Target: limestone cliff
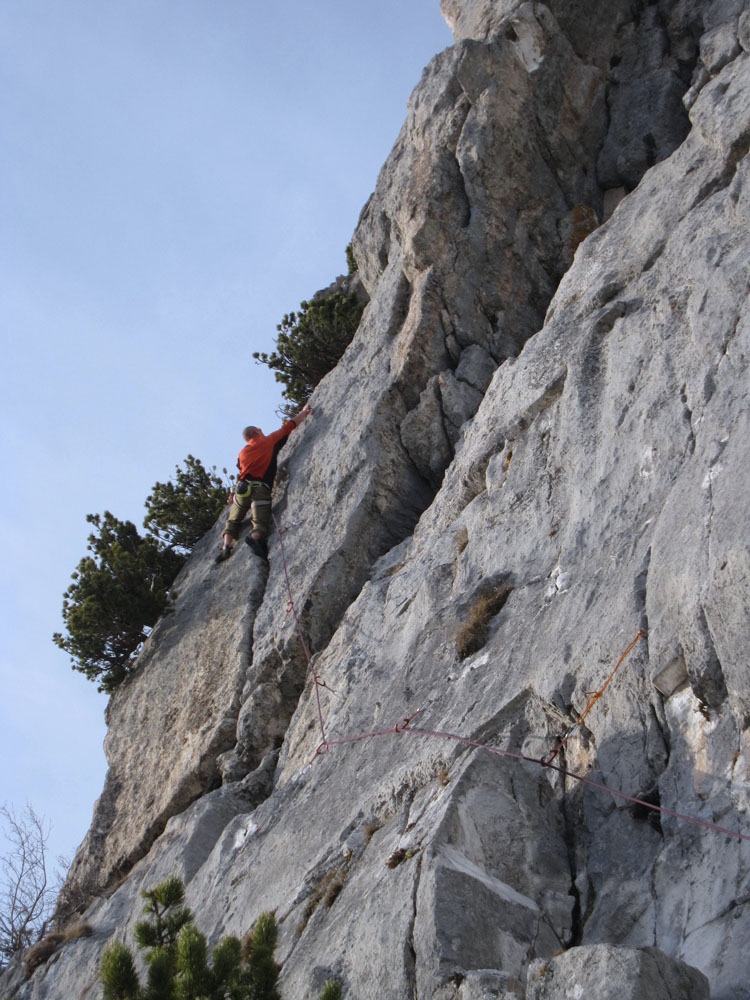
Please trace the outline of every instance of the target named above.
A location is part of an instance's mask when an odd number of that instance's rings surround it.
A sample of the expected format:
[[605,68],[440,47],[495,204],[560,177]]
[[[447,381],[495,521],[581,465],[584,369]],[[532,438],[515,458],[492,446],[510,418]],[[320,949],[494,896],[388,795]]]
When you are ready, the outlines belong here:
[[[750,935],[750,843],[674,817],[675,812],[749,835],[750,633],[750,427],[748,361],[750,346],[750,12],[742,0],[442,0],[456,43],[429,63],[410,101],[408,116],[353,238],[369,302],[353,343],[313,396],[314,415],[289,441],[274,508],[283,533],[272,538],[268,568],[244,546],[223,566],[214,565],[220,525],[200,543],[178,582],[178,610],[155,628],[134,676],[109,705],[108,780],[68,880],[70,895],[97,896],[86,912],[94,937],[68,944],[26,983],[7,975],[4,990],[21,999],[99,997],[97,958],[113,934],[125,940],[139,914],[138,891],[173,873],[183,877],[201,929],[211,937],[246,932],[261,910],[277,911],[284,997],[303,1000],[336,974],[348,997],[547,1000],[571,996],[750,998],[745,945]],[[448,738],[393,730],[419,709],[413,725],[538,760],[559,743],[639,630],[644,634],[556,759],[565,769],[668,810],[659,814],[529,760],[503,756]],[[289,608],[281,542],[296,611],[322,687],[315,684]],[[335,741],[375,731],[384,734],[344,745]]]

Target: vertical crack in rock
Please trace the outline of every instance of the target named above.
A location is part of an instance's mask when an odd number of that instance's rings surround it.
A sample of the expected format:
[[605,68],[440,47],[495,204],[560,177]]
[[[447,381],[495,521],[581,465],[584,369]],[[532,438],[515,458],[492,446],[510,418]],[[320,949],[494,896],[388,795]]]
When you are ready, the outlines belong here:
[[648,585],[648,578],[652,555],[651,547],[649,546],[644,556],[641,567],[633,582],[633,593],[640,616],[639,627],[643,633],[642,641],[647,647],[649,630],[648,623],[647,605]]
[[697,619],[695,623],[695,638],[688,644],[687,636],[683,641],[689,654],[699,653],[699,655],[687,655],[687,671],[692,689],[701,704],[718,710],[728,697],[728,692],[723,669],[705,611],[702,603],[697,606]]
[[[581,895],[578,884],[579,875],[577,855],[578,848],[575,816],[571,814],[575,808],[575,804],[571,802],[568,791],[565,786],[565,777],[563,776],[561,784],[561,807],[563,819],[564,839],[567,851],[567,856],[570,873],[570,888],[569,892],[573,900],[571,915],[571,932],[567,942],[561,942],[563,948],[567,949],[575,947],[581,944],[583,937],[585,918],[582,912]],[[562,767],[566,766],[565,752],[563,748],[560,755]]]
[[727,357],[730,345],[736,336],[739,325],[743,317],[740,313],[736,319],[731,330],[727,333],[726,337],[721,346],[721,359],[719,364],[720,366],[722,360]]
[[456,180],[455,195],[459,203],[463,205],[463,215],[458,221],[459,228],[464,229],[468,229],[471,223],[472,217],[472,208],[466,176],[465,177],[459,157],[455,154],[454,159],[456,170]]
[[417,973],[417,954],[415,944],[415,930],[418,912],[418,894],[421,881],[422,861],[421,853],[416,859],[416,871],[412,893],[412,914],[406,942],[406,947],[408,958],[407,974],[411,982],[411,1000],[419,1000]]
[[659,701],[656,705],[652,700],[649,705],[652,720],[659,734],[664,750],[664,759],[662,767],[657,771],[656,779],[657,783],[661,776],[667,769],[669,765],[671,753],[671,735],[670,730]]
[[696,443],[693,425],[693,413],[689,405],[686,389],[686,384],[683,384],[680,390],[680,398],[683,404],[683,414],[689,433],[686,449],[687,455],[693,455],[695,451]]
[[657,916],[660,897],[658,883],[658,866],[655,862],[651,870],[651,876],[649,882],[651,900],[651,904],[655,917],[653,925],[652,943],[652,947],[658,947],[658,920]]

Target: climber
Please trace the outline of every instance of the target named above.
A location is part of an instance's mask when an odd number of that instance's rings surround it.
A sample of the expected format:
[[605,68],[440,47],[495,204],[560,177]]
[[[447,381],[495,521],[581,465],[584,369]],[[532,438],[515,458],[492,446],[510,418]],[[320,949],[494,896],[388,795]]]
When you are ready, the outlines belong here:
[[255,553],[263,558],[267,558],[267,540],[271,511],[271,491],[277,468],[277,455],[291,432],[313,412],[307,402],[298,413],[285,422],[281,428],[266,437],[259,427],[251,426],[243,428],[243,438],[247,443],[239,453],[237,464],[239,474],[223,536],[223,545],[216,562],[224,562],[232,553],[234,543],[238,537],[241,524],[249,508],[251,512],[252,529],[246,541]]

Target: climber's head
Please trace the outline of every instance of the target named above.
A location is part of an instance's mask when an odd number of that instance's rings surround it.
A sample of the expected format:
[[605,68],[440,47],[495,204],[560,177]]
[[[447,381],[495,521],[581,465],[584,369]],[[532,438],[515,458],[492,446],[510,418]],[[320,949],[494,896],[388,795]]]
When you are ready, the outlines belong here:
[[257,437],[262,436],[262,432],[260,428],[253,426],[248,426],[244,428],[242,433],[245,441],[248,442],[253,438]]

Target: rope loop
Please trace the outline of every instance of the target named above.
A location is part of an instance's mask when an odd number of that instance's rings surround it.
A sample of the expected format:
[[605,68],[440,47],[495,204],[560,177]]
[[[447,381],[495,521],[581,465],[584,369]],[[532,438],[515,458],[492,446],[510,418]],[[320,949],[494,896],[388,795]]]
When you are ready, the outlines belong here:
[[[427,737],[448,739],[518,761],[531,763],[555,770],[562,775],[594,788],[656,812],[741,840],[750,841],[750,835],[728,829],[695,817],[682,814],[629,795],[571,771],[554,761],[572,734],[583,722],[585,717],[610,684],[618,669],[641,638],[645,638],[645,632],[640,628],[635,637],[623,653],[600,690],[593,692],[585,692],[587,699],[586,706],[574,724],[556,747],[541,758],[536,758],[513,752],[448,732],[440,732],[419,728],[409,729],[410,722],[424,709],[419,709],[390,728],[336,739],[328,743],[319,692],[320,687],[333,691],[317,674],[295,610],[284,547],[280,537],[280,549],[289,598],[287,614],[294,613],[297,630],[312,678],[316,697],[318,719],[322,740],[317,747],[310,763],[329,752],[332,745],[350,744],[374,737],[385,736],[392,732],[403,733],[416,737]],[[279,536],[283,535],[288,529],[281,529],[275,515],[271,514]]]

